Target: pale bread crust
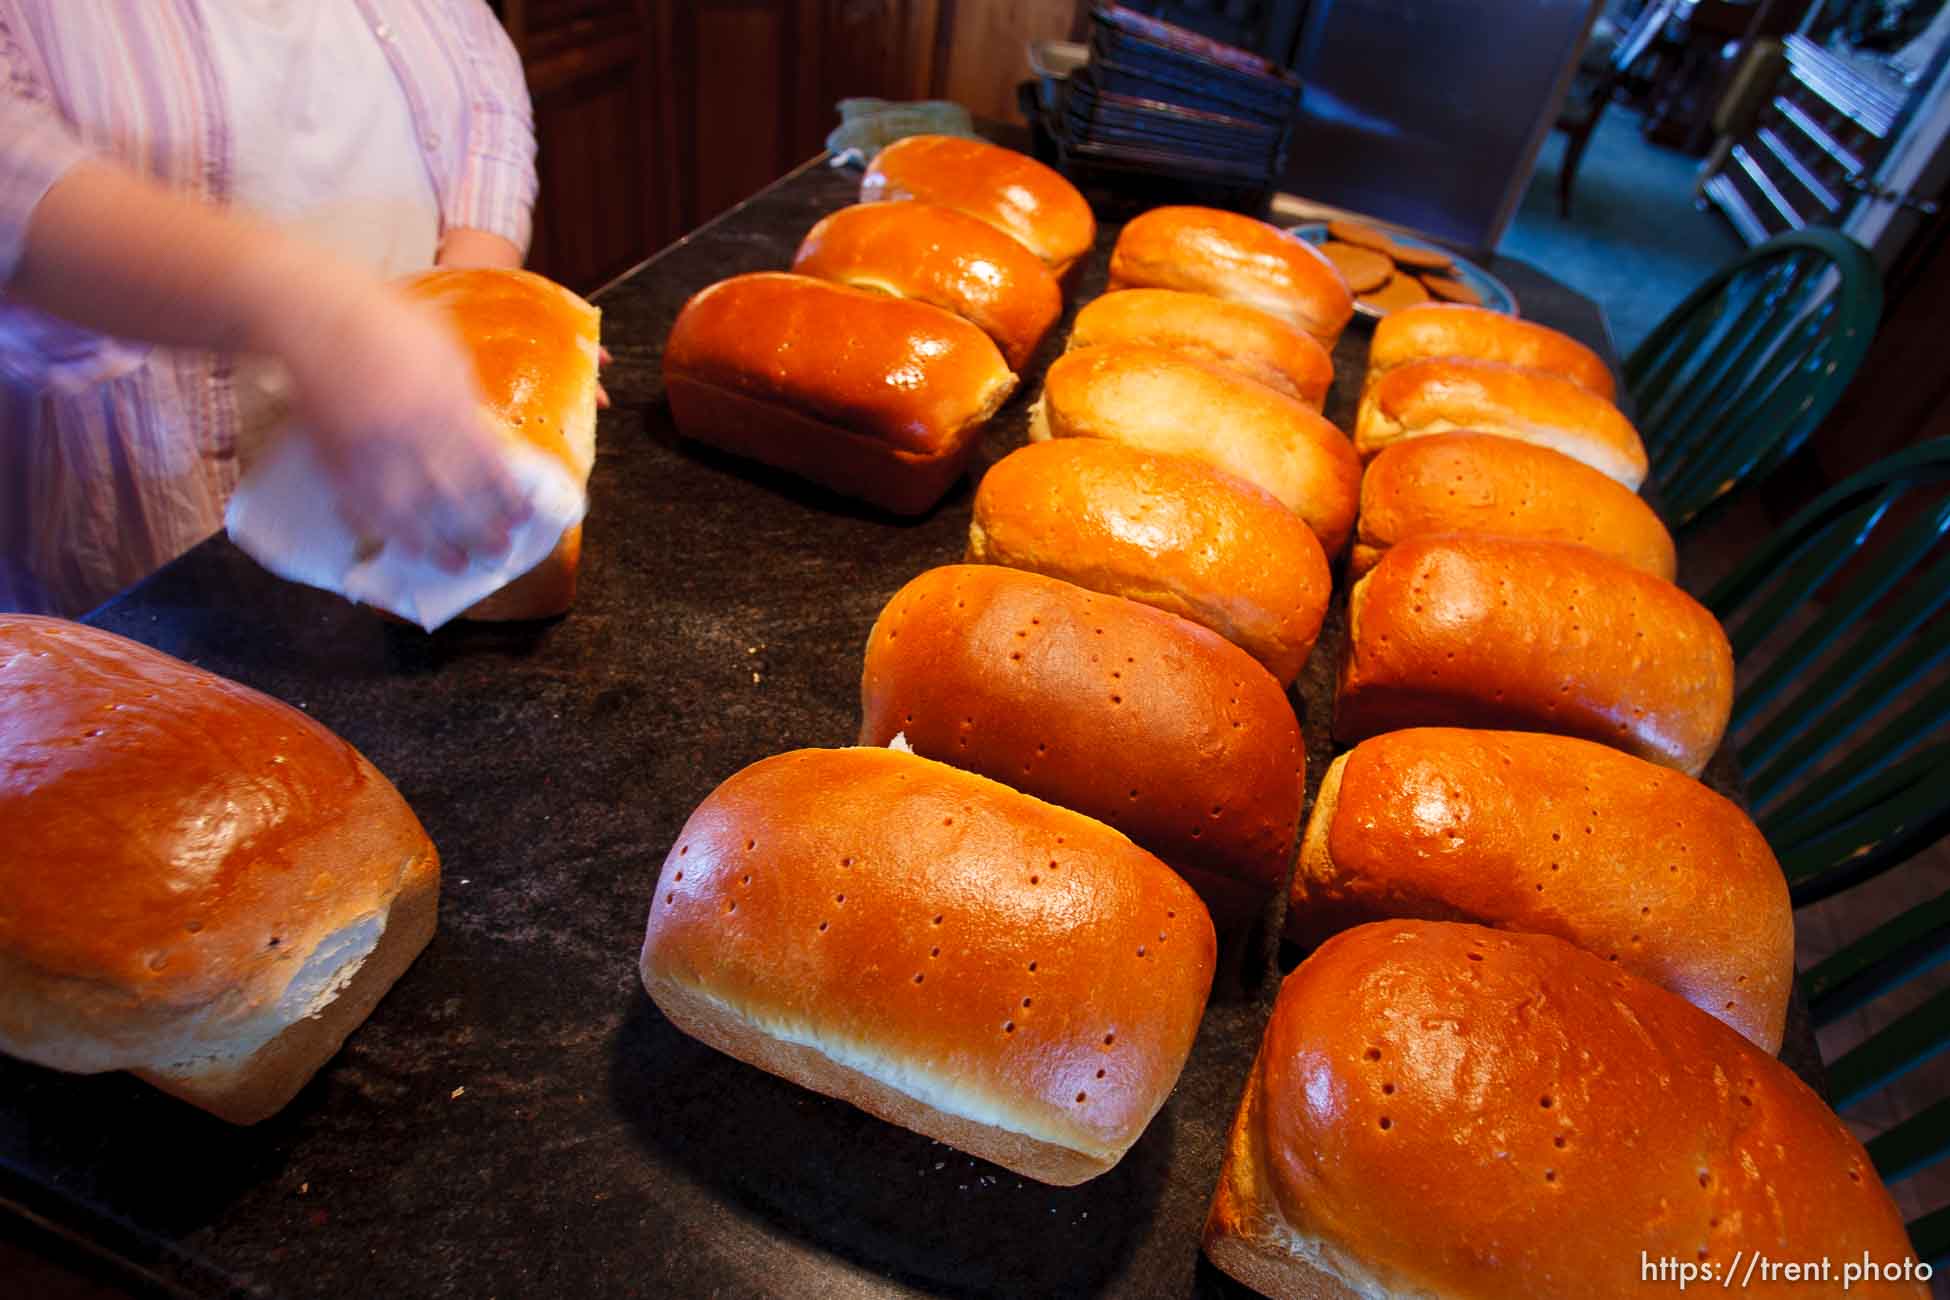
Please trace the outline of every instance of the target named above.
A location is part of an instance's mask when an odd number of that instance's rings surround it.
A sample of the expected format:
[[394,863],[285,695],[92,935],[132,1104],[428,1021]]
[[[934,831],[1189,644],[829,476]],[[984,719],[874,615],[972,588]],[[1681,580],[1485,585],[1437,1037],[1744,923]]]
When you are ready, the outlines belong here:
[[646,989],[660,1011],[679,1029],[707,1045],[749,1065],[855,1107],[882,1120],[936,1140],[1037,1181],[1056,1186],[1075,1186],[1108,1171],[1121,1159],[1122,1151],[1102,1155],[1084,1152],[941,1110],[838,1062],[813,1047],[773,1037],[756,1028],[733,1011],[673,979],[653,975],[646,978]]
[[[401,281],[404,293],[443,311],[471,355],[483,400],[506,436],[526,442],[558,458],[580,488],[585,488],[595,460],[600,311],[572,291],[531,272],[509,268],[430,269]],[[573,605],[581,556],[581,525],[572,526],[539,564],[463,612],[462,617],[478,621],[509,621],[556,617]]]
[[1596,352],[1563,333],[1536,323],[1471,305],[1456,303],[1432,303],[1396,310],[1377,324],[1370,347],[1365,384],[1371,384],[1397,366],[1434,357],[1463,357],[1503,363],[1558,374],[1609,402],[1616,399],[1616,381],[1608,365]]
[[1191,456],[1263,488],[1309,524],[1329,558],[1337,556],[1353,530],[1362,468],[1353,448],[1342,432],[1310,407],[1225,369],[1157,348],[1110,343],[1066,353],[1048,368],[1038,408],[1032,412],[1030,438],[1105,437],[1148,451]]
[[985,141],[956,136],[919,135],[901,139],[882,148],[870,162],[861,181],[860,201],[917,199],[962,211],[994,226],[1035,252],[1061,281],[1093,246],[1096,232],[1094,213],[1080,192],[1061,173],[1026,155]]
[[1348,743],[1405,727],[1454,726],[1544,731],[1594,740],[1697,777],[1717,749],[1731,715],[1734,683],[1732,649],[1714,615],[1677,587],[1575,544],[1457,533],[1416,538],[1398,544],[1350,590],[1348,653],[1342,664],[1335,704],[1335,736]]
[[1038,1178],[1074,1182],[1114,1165],[1164,1103],[1189,1053],[1212,980],[1217,944],[1210,920],[1191,887],[1115,830],[973,774],[893,749],[800,750],[759,761],[726,780],[693,813],[667,856],[651,906],[639,968],[645,987],[676,1023],[731,1054]]
[[[0,1042],[21,1058],[73,1073],[129,1069],[235,1122],[252,1123],[279,1107],[325,1062],[425,943],[433,927],[439,876],[437,853],[401,795],[357,751],[306,715],[257,692],[120,637],[59,619],[0,616],[0,733],[9,738],[0,768],[0,816],[15,834],[0,869]],[[331,987],[348,960],[361,960],[345,989]],[[74,860],[90,864],[86,873],[57,869]]]
[[1589,741],[1532,733],[1421,727],[1375,737],[1335,759],[1325,774],[1309,818],[1287,908],[1287,936],[1309,949],[1351,926],[1387,919],[1455,920],[1562,938],[1688,1000],[1772,1054],[1780,1049],[1793,982],[1794,924],[1787,884],[1763,836],[1738,806],[1689,778]]
[[1202,294],[1168,289],[1138,288],[1106,293],[1080,308],[1065,350],[1118,343],[1157,347],[1235,371],[1320,411],[1333,378],[1332,356],[1316,339],[1281,317],[1252,306]]
[[1203,1252],[1223,1273],[1272,1300],[1374,1300],[1344,1285],[1336,1275],[1314,1265],[1293,1247],[1299,1236],[1287,1222],[1271,1186],[1265,1160],[1260,1060],[1257,1056],[1229,1132],[1223,1165],[1202,1235]]
[[1403,363],[1366,388],[1357,412],[1353,443],[1363,460],[1402,440],[1441,433],[1462,432],[1489,433],[1549,448],[1592,467],[1636,492],[1648,473],[1648,459],[1638,432],[1614,405],[1568,379],[1547,372],[1460,357],[1440,357]]
[[251,1055],[232,1065],[215,1065],[180,1070],[138,1069],[132,1072],[147,1083],[236,1125],[256,1124],[282,1110],[338,1051],[431,940],[437,924],[439,866],[430,849],[408,869],[402,890],[389,909],[381,937],[352,979],[319,1014],[299,1019]]
[[1150,210],[1126,223],[1112,252],[1108,289],[1152,287],[1204,293],[1269,312],[1308,332],[1330,352],[1355,311],[1353,296],[1339,270],[1313,246],[1269,224],[1233,212],[1196,206],[1166,206]]
[[1213,630],[1252,654],[1283,685],[1291,684],[1306,663],[1326,613],[1331,576],[1323,549],[1309,528],[1263,489],[1189,457],[1156,455],[1106,439],[1083,438],[1031,443],[992,465],[976,493],[967,554],[969,561],[1020,568],[1162,609]]
[[1670,534],[1650,506],[1624,486],[1593,468],[1551,449],[1495,435],[1459,432],[1414,438],[1387,447],[1370,461],[1362,479],[1356,534],[1349,561],[1350,579],[1367,573],[1392,544],[1410,537],[1441,532],[1483,532],[1585,545],[1668,582],[1676,576],[1676,549]]
[[[1788,1069],[1685,1001],[1554,938],[1442,923],[1392,921],[1344,932],[1319,949],[1283,983],[1230,1143],[1205,1238],[1214,1262],[1270,1295],[1370,1300],[1478,1300],[1524,1295],[1542,1300],[1609,1300],[1679,1289],[1641,1281],[1640,1254],[1729,1261],[1758,1248],[1778,1257],[1899,1260],[1911,1250],[1899,1213],[1849,1129]],[[1757,1278],[1743,1293],[1784,1300],[1808,1293],[1806,1282]],[[1921,1298],[1925,1285],[1869,1287],[1865,1294]]]
[[1011,370],[1021,373],[1062,311],[1062,291],[1054,275],[1032,251],[981,219],[937,204],[905,200],[854,205],[824,217],[803,239],[792,266],[794,272],[919,301],[948,310],[981,328],[998,346]]
[[[1197,884],[1223,928],[1258,917],[1268,898],[1282,888],[1300,816],[1306,754],[1300,728],[1284,690],[1251,656],[1211,631],[1169,613],[1037,574],[990,565],[953,565],[929,570],[906,584],[884,607],[869,637],[863,668],[861,744],[887,744],[898,734],[919,754],[954,763],[1114,826]],[[1205,885],[1210,879],[1230,880],[1233,890],[1219,894]]]

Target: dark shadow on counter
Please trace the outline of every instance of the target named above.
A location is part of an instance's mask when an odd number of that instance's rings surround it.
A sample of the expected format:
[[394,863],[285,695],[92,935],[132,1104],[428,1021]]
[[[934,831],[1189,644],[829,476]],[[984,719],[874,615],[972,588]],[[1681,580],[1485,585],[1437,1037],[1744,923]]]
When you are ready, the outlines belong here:
[[1113,1170],[1076,1188],[1048,1187],[738,1062],[684,1035],[639,992],[612,1056],[611,1102],[659,1164],[672,1164],[775,1228],[870,1270],[945,1296],[1087,1295],[1112,1292],[1165,1186],[1174,1138],[1169,1106]]

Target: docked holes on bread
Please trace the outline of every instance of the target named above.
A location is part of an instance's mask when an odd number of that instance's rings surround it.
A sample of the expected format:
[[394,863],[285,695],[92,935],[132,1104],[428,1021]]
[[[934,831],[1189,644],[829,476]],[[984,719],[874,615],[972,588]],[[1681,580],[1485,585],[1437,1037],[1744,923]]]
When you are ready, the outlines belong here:
[[[585,488],[595,460],[600,311],[570,290],[532,272],[498,268],[434,269],[401,280],[402,292],[445,314],[472,360],[479,391],[491,415],[509,437],[523,440],[560,460],[578,487]],[[580,565],[581,524],[568,528],[554,549],[539,565],[465,611],[464,618],[488,621],[535,619],[562,615],[573,605]]]
[[58,1070],[85,1073],[125,1070],[234,1124],[255,1124],[280,1110],[338,1050],[425,945],[435,928],[439,857],[414,814],[390,783],[352,747],[295,708],[123,638],[55,618],[0,615],[0,933],[0,1051]]
[[1165,610],[1206,627],[1249,652],[1284,687],[1298,676],[1318,635],[1330,594],[1330,571],[1322,548],[1307,525],[1262,489],[1192,458],[1147,452],[1104,439],[1079,438],[1029,444],[991,467],[976,493],[966,558],[1026,570]]
[[1034,252],[1060,281],[1095,242],[1095,220],[1087,201],[1064,176],[1027,155],[979,140],[955,136],[917,134],[885,146],[870,162],[861,182],[861,202],[915,199],[962,211],[1001,230]]
[[[1272,1298],[1436,1296],[1467,1300],[1618,1300],[1679,1290],[1643,1276],[1646,1259],[1710,1263],[1721,1272],[1752,1256],[1900,1264],[1912,1254],[1899,1211],[1849,1128],[1782,1064],[1686,1001],[1562,940],[1458,924],[1395,922],[1360,927],[1331,939],[1284,981],[1233,1126],[1204,1233],[1205,1254],[1224,1272]],[[1786,1299],[1809,1293],[1808,1283],[1774,1276],[1747,1292]],[[1925,1285],[1900,1282],[1849,1291],[1922,1300]]]
[[1007,398],[1016,381],[996,346],[980,329],[938,307],[788,273],[752,273],[722,281],[693,296],[682,309],[666,344],[663,361],[666,391],[675,424],[682,435],[779,468],[900,515],[930,510],[962,474],[988,420]]
[[1134,344],[1158,348],[1233,370],[1320,411],[1333,378],[1331,355],[1316,339],[1288,321],[1257,308],[1202,294],[1166,289],[1130,289],[1104,294],[1084,306],[1076,316],[1067,345],[1068,350],[1111,344]]
[[794,272],[927,303],[948,310],[977,326],[996,343],[1011,371],[1022,372],[1063,309],[1058,281],[1038,257],[1014,239],[975,217],[932,203],[901,201],[850,206],[821,219],[802,241],[792,268]]
[[1370,461],[1362,479],[1356,533],[1349,560],[1350,577],[1361,577],[1396,541],[1444,532],[1480,532],[1581,544],[1668,582],[1675,577],[1676,558],[1673,540],[1655,512],[1637,495],[1596,470],[1556,451],[1491,434],[1453,433],[1416,438],[1387,447]]
[[1118,344],[1069,351],[1048,367],[1041,396],[1031,414],[1030,440],[1082,437],[1111,439],[1147,451],[1191,456],[1263,488],[1309,524],[1329,557],[1337,555],[1352,531],[1362,469],[1350,442],[1332,423],[1303,404],[1223,368],[1155,348]]
[[1395,311],[1377,324],[1369,350],[1366,384],[1370,384],[1401,365],[1426,359],[1457,357],[1502,363],[1559,375],[1607,401],[1615,400],[1615,379],[1608,364],[1594,350],[1554,329],[1498,312],[1462,304],[1428,304]]
[[1473,534],[1449,534],[1401,541],[1352,589],[1349,599],[1349,650],[1340,672],[1334,727],[1336,737],[1348,743],[1409,726],[1460,726],[1542,731],[1596,741],[1695,776],[1718,748],[1733,705],[1733,659],[1728,639],[1711,613],[1680,589],[1580,545]]
[[1311,245],[1269,224],[1236,213],[1203,207],[1174,206],[1155,208],[1126,223],[1113,250],[1109,271],[1109,289],[1152,287],[1202,293],[1254,307],[1291,322],[1331,350],[1354,313],[1354,300],[1345,280],[1331,262]]
[[1390,918],[1443,918],[1560,937],[1690,1001],[1770,1053],[1780,1048],[1794,975],[1794,920],[1785,879],[1763,836],[1739,806],[1691,778],[1589,741],[1533,733],[1420,727],[1381,735],[1336,758],[1325,774],[1309,818],[1289,896],[1287,935],[1308,948],[1351,926]]
[[1648,461],[1638,432],[1614,405],[1572,381],[1547,372],[1459,357],[1446,357],[1404,362],[1367,386],[1358,408],[1354,444],[1363,460],[1400,441],[1427,435],[1460,431],[1490,433],[1560,451],[1636,491],[1645,478]]
[[886,604],[869,637],[863,673],[861,744],[880,745],[902,736],[915,753],[974,771],[1115,826],[1185,876],[1205,898],[1224,929],[1257,915],[1283,882],[1299,819],[1305,752],[1298,723],[1279,683],[1247,653],[1202,626],[1150,607],[1029,572],[978,564],[935,568],[910,581]]
[[652,903],[640,963],[642,984],[678,1028],[739,1059],[1040,1181],[1068,1186],[1115,1166],[1165,1101],[1187,1058],[1210,987],[1215,959],[1215,931],[1196,895],[1166,867],[1113,829],[955,768],[889,749],[800,750],[760,761],[723,782],[692,814],[665,860]]

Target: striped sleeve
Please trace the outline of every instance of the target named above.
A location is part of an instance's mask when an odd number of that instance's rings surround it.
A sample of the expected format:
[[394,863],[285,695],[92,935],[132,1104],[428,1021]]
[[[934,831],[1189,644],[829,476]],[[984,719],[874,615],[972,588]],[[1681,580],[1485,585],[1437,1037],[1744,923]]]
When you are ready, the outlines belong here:
[[13,278],[23,252],[29,223],[44,194],[72,167],[95,153],[54,110],[45,84],[34,71],[23,45],[19,13],[11,0],[0,0],[0,384],[38,390],[80,391],[132,370],[148,351],[147,347],[126,345],[69,324],[8,298],[3,289]]
[[50,105],[46,88],[34,73],[18,41],[17,18],[11,4],[0,4],[0,287],[11,281],[22,253],[29,221],[41,198],[66,171],[93,152],[62,120]]
[[460,175],[445,189],[442,218],[445,228],[473,228],[504,236],[525,252],[532,234],[532,212],[537,193],[536,152],[532,107],[519,56],[504,29],[483,0],[443,0],[462,78],[466,103],[467,137]]

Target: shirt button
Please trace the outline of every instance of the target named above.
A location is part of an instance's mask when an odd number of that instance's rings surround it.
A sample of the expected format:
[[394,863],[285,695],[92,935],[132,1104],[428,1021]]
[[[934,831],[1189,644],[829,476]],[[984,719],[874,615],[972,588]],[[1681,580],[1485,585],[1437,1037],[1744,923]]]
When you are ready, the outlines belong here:
[[428,132],[424,138],[424,145],[430,150],[437,150],[441,144],[441,136],[436,132]]
[[389,26],[386,23],[382,22],[375,26],[374,30],[377,37],[383,41],[390,42],[393,38],[393,34]]

